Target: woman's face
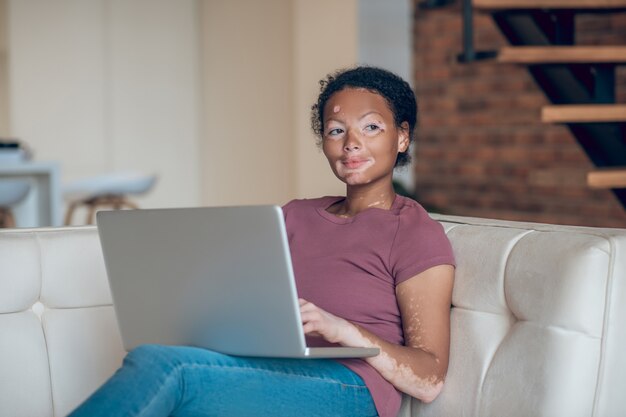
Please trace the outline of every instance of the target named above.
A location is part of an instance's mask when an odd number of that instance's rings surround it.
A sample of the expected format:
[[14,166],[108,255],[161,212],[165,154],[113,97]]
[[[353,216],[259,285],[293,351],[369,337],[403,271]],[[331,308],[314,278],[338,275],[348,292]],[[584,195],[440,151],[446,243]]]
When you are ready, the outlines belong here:
[[325,105],[323,113],[323,151],[335,175],[342,181],[349,185],[363,185],[381,181],[390,181],[398,152],[404,152],[408,147],[408,122],[403,122],[400,130],[396,127],[393,114],[384,98],[380,95],[361,88],[347,88],[333,94]]

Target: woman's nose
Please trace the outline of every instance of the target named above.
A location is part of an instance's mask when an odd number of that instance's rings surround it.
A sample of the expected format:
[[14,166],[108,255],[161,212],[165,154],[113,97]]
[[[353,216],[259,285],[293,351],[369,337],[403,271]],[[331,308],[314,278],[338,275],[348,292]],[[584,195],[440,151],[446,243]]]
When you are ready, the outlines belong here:
[[358,150],[362,147],[359,135],[350,130],[350,131],[347,132],[346,140],[344,144],[344,151],[348,152]]

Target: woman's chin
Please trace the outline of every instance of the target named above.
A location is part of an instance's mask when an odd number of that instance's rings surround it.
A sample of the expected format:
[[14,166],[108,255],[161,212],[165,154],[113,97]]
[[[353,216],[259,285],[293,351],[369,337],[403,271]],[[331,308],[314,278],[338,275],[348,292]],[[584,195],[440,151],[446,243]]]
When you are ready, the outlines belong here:
[[351,186],[366,185],[372,182],[371,178],[358,174],[351,174],[342,178],[342,181],[348,185]]

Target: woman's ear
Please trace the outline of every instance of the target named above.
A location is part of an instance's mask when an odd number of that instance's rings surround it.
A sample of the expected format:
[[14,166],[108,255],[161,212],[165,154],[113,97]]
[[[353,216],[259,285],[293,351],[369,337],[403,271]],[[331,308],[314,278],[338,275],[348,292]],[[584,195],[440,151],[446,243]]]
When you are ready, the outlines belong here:
[[409,125],[407,121],[400,123],[400,127],[398,130],[398,152],[407,152],[409,145]]

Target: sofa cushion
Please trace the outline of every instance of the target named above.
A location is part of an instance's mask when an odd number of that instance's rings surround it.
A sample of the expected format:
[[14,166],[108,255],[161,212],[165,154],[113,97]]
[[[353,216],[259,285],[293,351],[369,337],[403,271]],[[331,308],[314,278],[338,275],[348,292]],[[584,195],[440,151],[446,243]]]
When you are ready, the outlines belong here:
[[53,416],[52,404],[51,381],[48,362],[48,353],[44,334],[39,318],[31,311],[27,310],[19,312],[0,314],[0,370],[0,415],[20,417],[33,416],[44,417]]

